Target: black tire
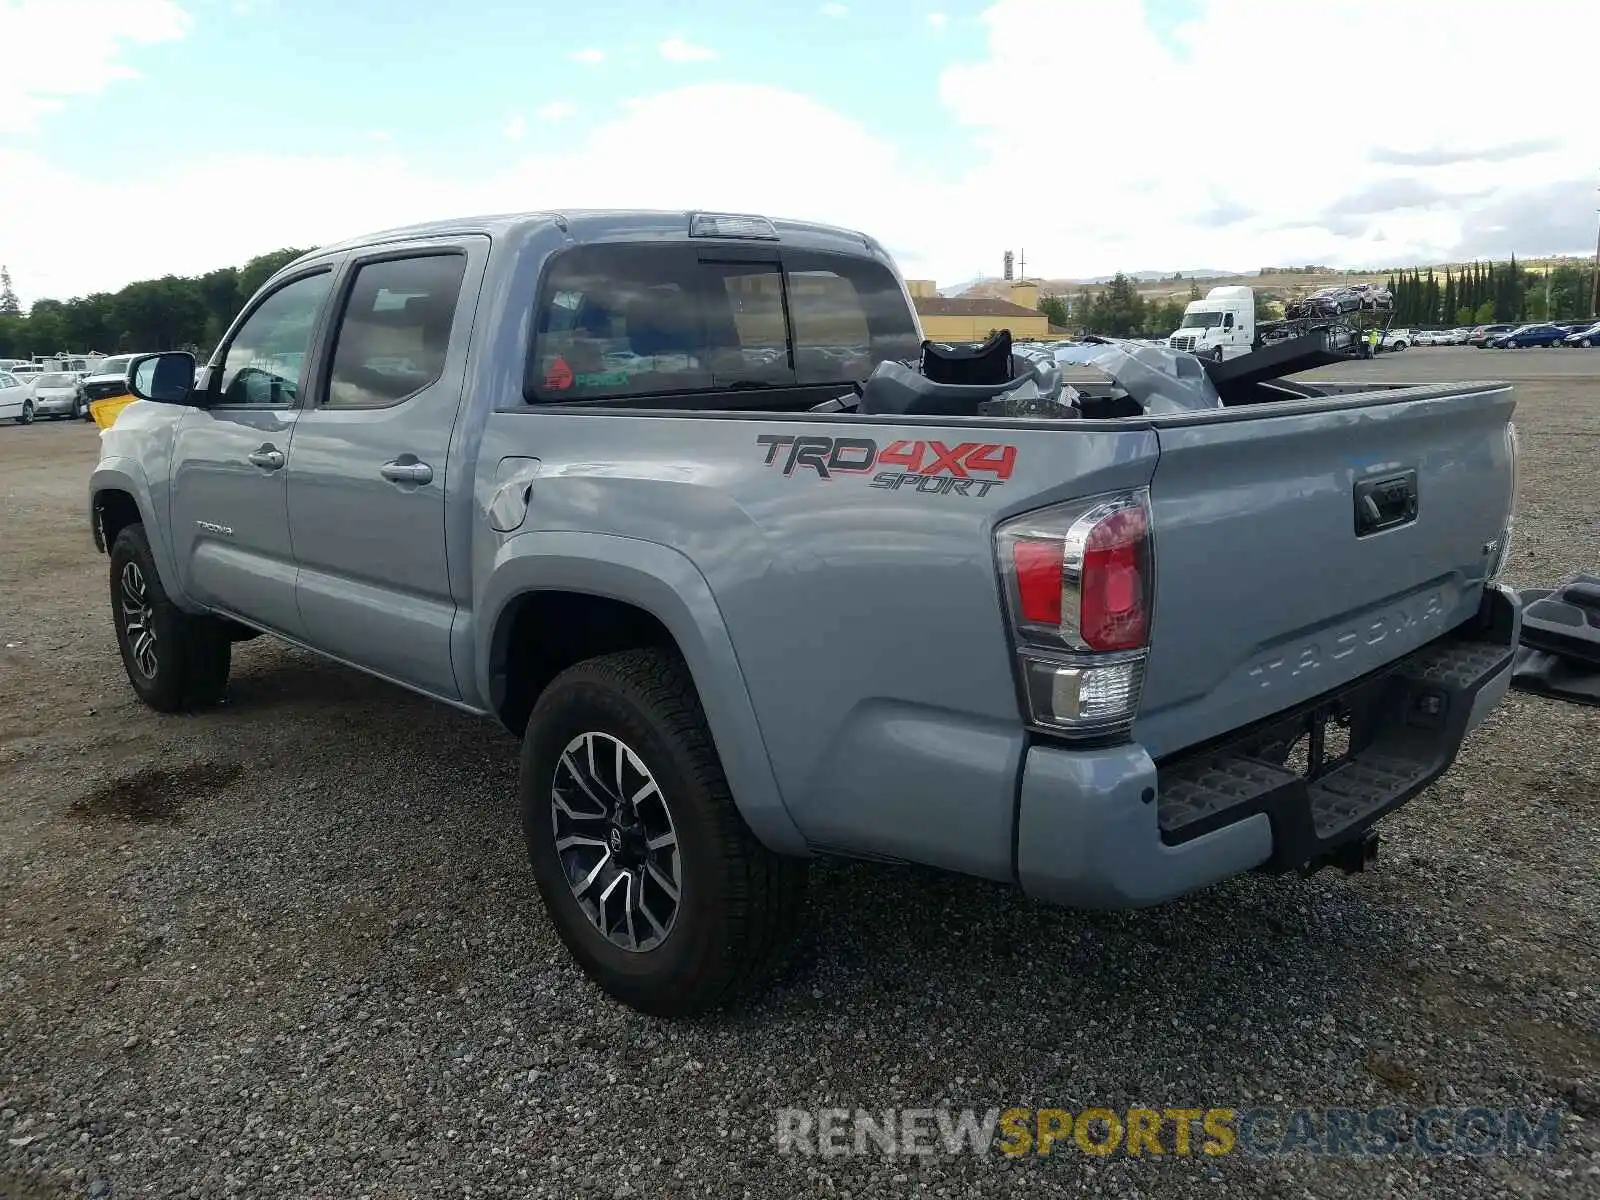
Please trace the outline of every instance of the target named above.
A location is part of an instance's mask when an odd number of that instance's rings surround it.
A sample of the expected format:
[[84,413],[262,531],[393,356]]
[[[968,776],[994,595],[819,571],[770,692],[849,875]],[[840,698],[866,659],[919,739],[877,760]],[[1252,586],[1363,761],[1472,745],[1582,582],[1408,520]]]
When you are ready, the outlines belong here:
[[[794,944],[804,906],[806,862],[773,854],[756,839],[736,810],[688,670],[674,652],[635,649],[589,660],[564,671],[541,693],[524,736],[520,784],[522,820],[533,874],[558,934],[584,972],[615,999],[651,1016],[684,1017],[721,1007],[772,977]],[[623,883],[622,905],[631,909],[636,885],[643,905],[664,911],[671,893],[653,882],[674,871],[679,895],[670,912],[651,912],[648,922],[621,923],[632,937],[642,925],[653,945],[631,949],[607,936],[576,893],[567,871],[596,882],[584,898],[600,897],[599,913],[617,914],[615,899],[605,899],[630,863],[624,852],[648,857]],[[648,775],[622,768],[618,750],[612,777],[627,776],[580,817],[571,806],[591,807],[564,754],[571,747],[615,744],[631,751]],[[557,849],[557,820],[599,835],[563,852]],[[671,851],[644,850],[651,827],[672,832]],[[612,801],[642,780],[653,780],[658,790],[640,789],[637,808]],[[566,782],[560,804],[582,824],[558,816],[557,771]],[[626,828],[638,831],[630,851],[624,841]]]
[[1579,345],[1583,348],[1590,348],[1593,344],[1592,339],[1586,338],[1580,341]]
[[1223,361],[1224,354],[1223,351],[1223,347],[1219,346],[1214,348],[1212,355],[1213,360],[1219,363]]
[[[224,623],[213,618],[191,615],[178,608],[164,593],[143,526],[135,523],[118,532],[110,554],[110,590],[114,626],[124,666],[133,690],[146,705],[159,712],[187,711],[217,704],[225,692],[231,659],[231,643]],[[154,635],[147,647],[140,639],[141,627]],[[144,613],[135,610],[136,595],[144,596]]]
[[31,400],[24,400],[21,411],[15,419],[17,424],[22,425],[26,425],[31,424],[34,419],[34,408]]

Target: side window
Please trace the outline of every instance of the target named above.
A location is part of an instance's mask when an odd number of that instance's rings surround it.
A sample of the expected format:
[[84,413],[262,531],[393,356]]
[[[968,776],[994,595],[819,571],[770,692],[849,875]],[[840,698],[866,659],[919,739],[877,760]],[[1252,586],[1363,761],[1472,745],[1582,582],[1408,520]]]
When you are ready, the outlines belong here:
[[1233,315],[1231,312],[1224,315],[1223,326],[1226,329],[1232,329],[1234,324]]
[[442,375],[467,260],[463,254],[452,252],[366,263],[358,268],[336,332],[326,405],[332,408],[386,407],[406,399],[437,381]]
[[267,297],[246,320],[229,345],[222,364],[219,405],[231,407],[292,408],[297,398],[300,373],[319,311],[331,285],[331,271],[324,271],[292,281]]
[[829,384],[864,380],[882,360],[907,360],[919,355],[919,339],[904,295],[892,272],[877,262],[838,256],[794,253],[785,259],[789,265],[788,294],[793,327],[796,377],[798,384]]

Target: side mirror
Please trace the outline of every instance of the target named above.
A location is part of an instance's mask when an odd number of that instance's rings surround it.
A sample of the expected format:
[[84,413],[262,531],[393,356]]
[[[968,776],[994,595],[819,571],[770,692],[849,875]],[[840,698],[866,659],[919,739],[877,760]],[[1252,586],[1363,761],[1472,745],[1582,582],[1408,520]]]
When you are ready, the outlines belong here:
[[128,377],[129,392],[136,398],[158,403],[184,404],[189,401],[196,375],[196,361],[194,356],[186,352],[170,351],[138,357],[129,364]]

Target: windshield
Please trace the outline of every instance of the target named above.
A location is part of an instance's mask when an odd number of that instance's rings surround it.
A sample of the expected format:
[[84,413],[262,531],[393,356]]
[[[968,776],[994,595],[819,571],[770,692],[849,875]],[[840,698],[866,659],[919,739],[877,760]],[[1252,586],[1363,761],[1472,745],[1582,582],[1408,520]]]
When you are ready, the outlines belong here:
[[67,374],[51,373],[40,375],[35,381],[37,386],[44,387],[68,387],[73,385],[74,381],[73,377]]
[[1180,328],[1211,328],[1220,326],[1223,319],[1223,314],[1219,312],[1190,312],[1185,314]]
[[125,374],[126,371],[134,356],[129,355],[108,358],[101,361],[94,369],[95,374]]

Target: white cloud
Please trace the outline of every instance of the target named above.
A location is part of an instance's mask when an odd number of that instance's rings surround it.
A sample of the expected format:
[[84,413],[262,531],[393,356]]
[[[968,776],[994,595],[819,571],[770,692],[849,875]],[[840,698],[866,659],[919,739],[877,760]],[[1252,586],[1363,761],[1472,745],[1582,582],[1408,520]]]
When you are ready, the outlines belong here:
[[841,3],[829,2],[821,5],[819,11],[824,16],[837,19],[842,18],[848,14],[849,10],[847,6]]
[[590,47],[575,52],[569,56],[572,61],[587,65],[595,65],[604,61],[606,57],[605,53],[601,48]]
[[392,133],[386,130],[376,129],[367,131],[367,137],[376,143],[385,144],[392,142],[393,138]]
[[116,82],[139,77],[139,72],[129,61],[137,47],[180,39],[188,32],[191,17],[173,0],[8,0],[0,5],[0,46],[7,50],[0,71],[0,134],[32,133],[40,117],[61,107],[70,97],[98,92]]
[[681,63],[708,61],[717,58],[716,53],[708,48],[691,42],[678,35],[673,35],[660,43],[657,48],[661,56],[671,61]]
[[[820,100],[766,85],[706,83],[620,101],[617,112],[552,154],[530,139],[503,151],[504,169],[487,175],[365,139],[337,157],[219,153],[178,163],[158,178],[109,178],[0,141],[0,179],[27,179],[29,187],[0,189],[0,230],[27,229],[27,240],[0,248],[24,297],[69,296],[167,272],[196,273],[284,245],[308,245],[418,219],[549,206],[700,207],[817,219],[868,231],[892,247],[907,274],[952,282],[999,269],[1005,249],[1025,250],[1031,273],[1080,277],[1127,269],[1263,266],[1283,262],[1360,265],[1443,259],[1462,246],[1481,255],[1593,250],[1596,165],[1588,126],[1580,121],[1527,124],[1525,106],[1483,104],[1468,122],[1425,119],[1457,65],[1503,60],[1503,35],[1490,23],[1460,22],[1448,0],[1392,0],[1378,44],[1369,12],[1322,13],[1314,62],[1275,0],[1213,0],[1167,41],[1149,31],[1136,0],[1119,0],[1095,8],[1095,42],[1117,52],[1074,54],[1064,75],[1062,48],[1083,45],[1085,0],[995,0],[967,63],[946,69],[937,81],[953,134],[928,117],[950,151],[937,161],[911,154]],[[1587,48],[1600,39],[1600,5],[1572,5],[1560,41],[1540,50],[1541,106],[1552,113],[1588,111]],[[776,130],[800,130],[850,169],[846,187],[835,176],[797,171],[782,153],[762,153]],[[318,178],[318,189],[232,188],[226,207],[212,203],[216,179]],[[1279,104],[1320,86],[1331,90],[1335,125],[1313,122]],[[683,131],[715,128],[720,143],[758,150],[710,158],[686,152]],[[1386,61],[1437,65],[1439,70],[1389,71],[1370,66],[1375,43]],[[1065,105],[1094,119],[1052,125]]]
[[525,117],[519,112],[509,117],[503,129],[503,134],[508,140],[515,141],[521,140],[526,132],[527,123]]
[[[1063,47],[1083,46],[1087,5],[1056,0],[997,0],[983,15],[988,51],[982,62],[949,68],[940,79],[941,97],[978,148],[961,189],[989,228],[983,238],[955,233],[946,253],[965,243],[992,272],[1005,248],[1027,248],[1029,263],[1047,274],[1091,275],[1122,268],[1254,267],[1288,261],[1361,266],[1446,256],[1466,238],[1476,209],[1506,193],[1596,175],[1592,138],[1583,122],[1528,123],[1525,105],[1482,99],[1467,122],[1428,118],[1461,68],[1505,61],[1508,51],[1499,21],[1464,21],[1452,0],[1394,0],[1382,10],[1382,61],[1411,66],[1389,71],[1373,58],[1376,32],[1369,11],[1326,9],[1317,23],[1314,54],[1308,52],[1303,27],[1283,20],[1278,0],[1210,0],[1166,42],[1151,31],[1139,0],[1093,5],[1093,44],[1116,52],[1077,52],[1063,75]],[[1593,89],[1583,65],[1600,32],[1600,4],[1563,4],[1561,45],[1540,45],[1540,111],[1583,112]],[[1407,183],[1425,188],[1374,213],[1327,211],[1368,189]],[[1106,100],[1096,118],[1049,135],[1018,113],[1057,113],[1065,101],[1081,112],[1098,96]],[[1520,143],[1536,152],[1491,162],[1472,157]],[[1496,253],[1532,253],[1535,247],[1509,238]],[[992,185],[1019,172],[1030,178],[1028,189]],[[1333,123],[1307,122],[1308,105]],[[1549,146],[1527,145],[1533,136],[1549,136]]]
[[548,103],[538,108],[535,114],[542,120],[552,122],[564,120],[576,115],[578,109],[576,105],[568,101],[561,100]]
[[935,11],[927,14],[926,21],[929,26],[936,30],[942,30],[948,23],[948,16],[942,12]]

